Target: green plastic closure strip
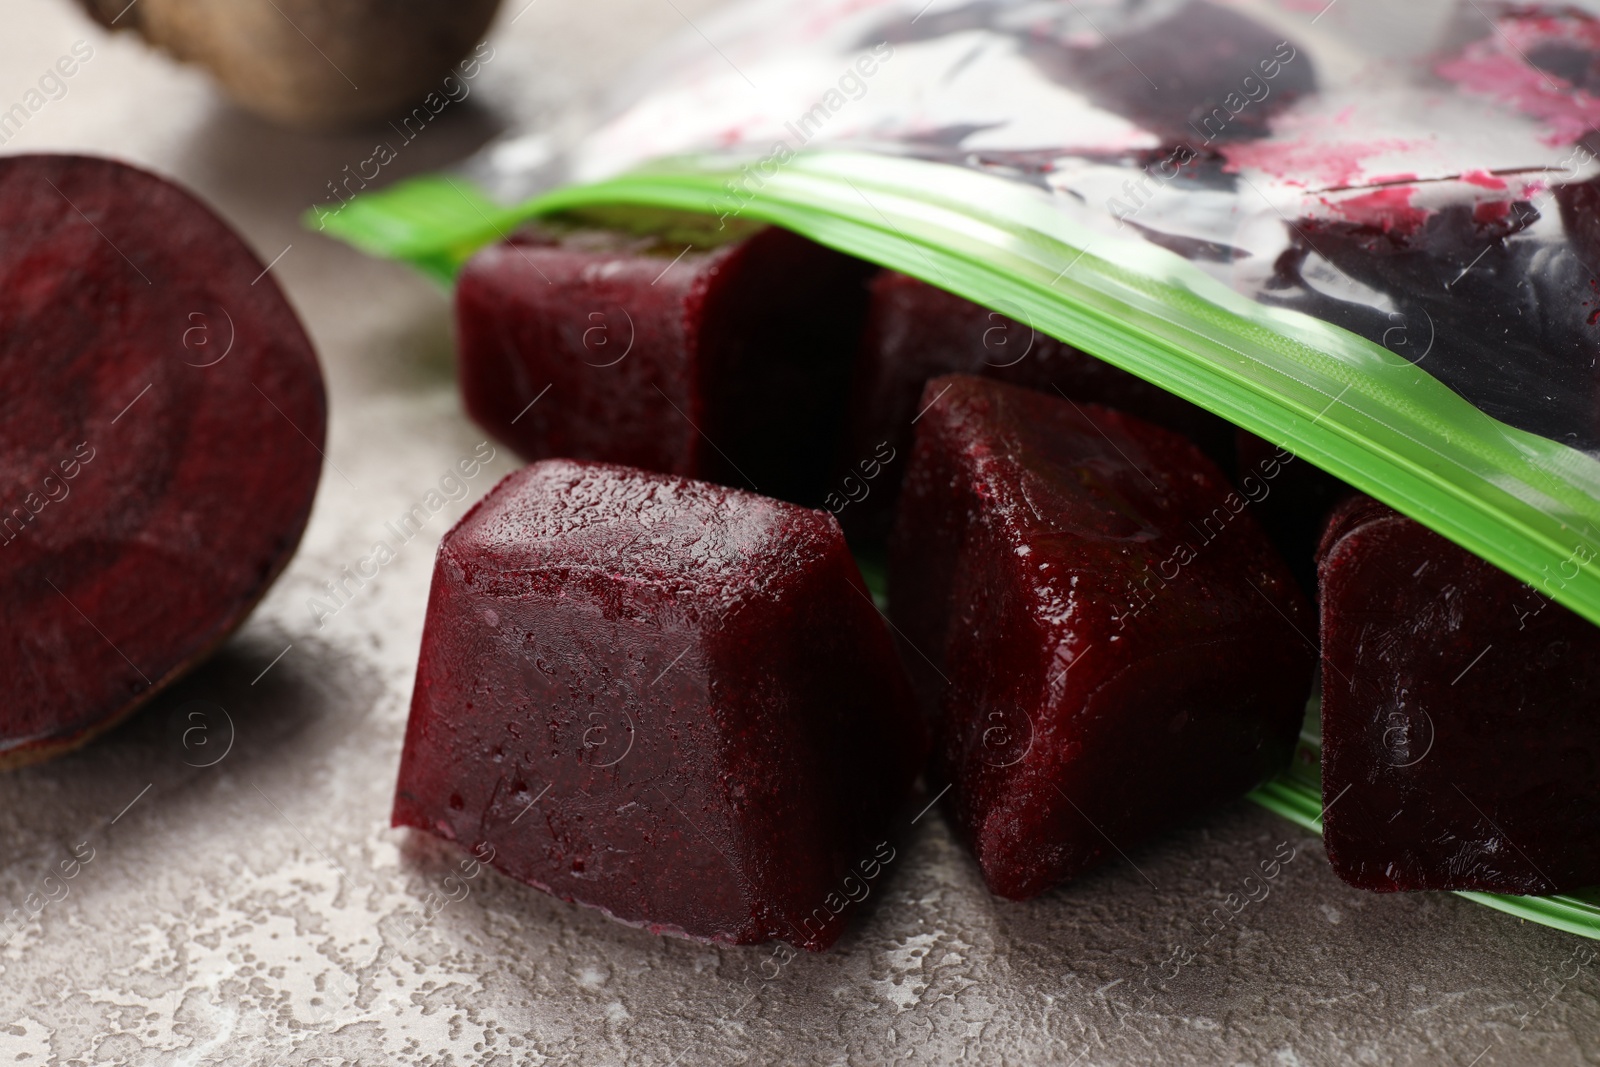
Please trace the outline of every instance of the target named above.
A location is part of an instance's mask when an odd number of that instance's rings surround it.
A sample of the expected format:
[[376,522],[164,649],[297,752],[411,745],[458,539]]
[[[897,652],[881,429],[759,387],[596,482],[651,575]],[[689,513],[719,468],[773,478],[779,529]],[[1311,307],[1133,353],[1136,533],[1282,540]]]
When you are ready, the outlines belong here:
[[[1217,413],[1310,461],[1413,517],[1588,618],[1600,624],[1600,569],[1589,565],[1600,553],[1600,462],[1566,446],[1510,427],[1478,411],[1426,373],[1377,344],[1301,313],[1260,305],[1223,286],[1191,264],[1146,242],[1088,231],[1070,220],[1039,190],[961,167],[861,153],[828,151],[798,155],[764,183],[739,213],[742,220],[771,221],[825,244],[917,277],[1012,316]],[[665,161],[609,181],[560,189],[510,209],[497,206],[467,181],[446,176],[424,178],[348,202],[337,214],[308,215],[308,223],[378,256],[404,259],[445,283],[473,251],[535,216],[610,205],[635,205],[711,214],[732,202],[724,185],[741,175],[725,158]]]
[[[1042,190],[955,166],[857,152],[805,152],[755,183],[729,158],[710,156],[662,161],[612,180],[564,188],[507,209],[467,181],[446,176],[424,177],[307,217],[307,224],[377,256],[405,260],[447,286],[472,252],[536,216],[614,207],[656,208],[718,216],[743,200],[735,221],[774,223],[852,255],[907,273],[1011,316],[1177,394],[1301,456],[1432,528],[1582,615],[1600,624],[1600,575],[1590,564],[1600,552],[1600,462],[1566,446],[1510,427],[1480,412],[1426,373],[1377,344],[1301,313],[1263,306],[1229,289],[1179,257],[1140,240],[1090,231],[1068,219]],[[1315,735],[1303,738],[1294,768],[1250,794],[1253,800],[1306,828],[1321,833],[1320,751]],[[1470,899],[1534,922],[1600,939],[1600,896],[1521,897],[1462,893]]]

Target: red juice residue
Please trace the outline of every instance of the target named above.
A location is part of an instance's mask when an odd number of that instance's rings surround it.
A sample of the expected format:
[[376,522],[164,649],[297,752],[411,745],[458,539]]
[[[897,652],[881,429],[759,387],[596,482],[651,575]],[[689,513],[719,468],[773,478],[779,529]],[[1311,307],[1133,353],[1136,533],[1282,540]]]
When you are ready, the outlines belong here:
[[1600,22],[1574,11],[1556,16],[1514,14],[1495,20],[1493,33],[1467,46],[1458,56],[1438,64],[1435,72],[1465,89],[1491,95],[1545,125],[1549,132],[1542,140],[1551,145],[1574,143],[1592,129],[1600,128],[1600,98],[1571,84],[1564,78],[1533,66],[1526,55],[1548,45],[1600,52]]
[[1473,217],[1474,223],[1486,227],[1493,227],[1502,222],[1510,214],[1511,206],[1510,202],[1501,200],[1488,200],[1479,202],[1474,206]]
[[1322,203],[1345,220],[1375,231],[1400,237],[1410,237],[1421,229],[1429,214],[1428,210],[1412,205],[1411,200],[1416,188],[1411,186],[1398,186],[1379,189],[1359,195],[1334,199],[1322,198]]
[[1460,181],[1487,189],[1499,191],[1507,189],[1507,183],[1502,179],[1485,170],[1469,170],[1460,175]]
[[1247,168],[1261,171],[1293,184],[1326,188],[1370,184],[1371,180],[1363,175],[1365,161],[1376,156],[1414,149],[1427,142],[1392,138],[1383,138],[1361,142],[1330,141],[1313,135],[1307,135],[1290,140],[1267,139],[1225,144],[1217,146],[1227,160],[1225,170],[1233,174]]

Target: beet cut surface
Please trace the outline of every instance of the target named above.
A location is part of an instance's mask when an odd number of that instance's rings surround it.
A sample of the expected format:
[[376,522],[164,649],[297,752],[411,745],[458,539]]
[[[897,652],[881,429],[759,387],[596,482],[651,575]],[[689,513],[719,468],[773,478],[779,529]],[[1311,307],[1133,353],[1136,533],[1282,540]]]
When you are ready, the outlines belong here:
[[746,944],[776,938],[819,951],[839,937],[853,873],[874,862],[927,749],[896,654],[833,518],[819,512],[710,484],[604,464],[551,459],[508,476],[446,536],[439,551],[392,821],[474,847],[487,844],[503,873],[628,922],[703,939]]
[[0,371],[8,385],[0,393],[0,667],[7,693],[0,711],[0,766],[28,763],[82,743],[146,701],[237,628],[291,555],[307,520],[321,466],[326,404],[320,370],[307,336],[262,262],[206,206],[162,178],[112,161],[69,156],[12,156],[0,160]]
[[[861,488],[845,481],[828,502],[853,537],[877,538],[887,533],[914,432],[924,384],[933,377],[955,373],[974,375],[1123,410],[1183,434],[1225,466],[1232,455],[1232,429],[1225,421],[1133,375],[985,307],[905,275],[885,271],[872,280],[868,316],[854,378],[845,461],[851,467],[845,478],[862,479],[860,464],[892,451],[896,459]],[[859,503],[849,499],[866,491]]]
[[[1520,894],[1565,892],[1600,883],[1600,663],[1600,628],[1411,519],[1363,496],[1346,503],[1330,521],[1321,554],[1323,784],[1326,852],[1335,870],[1348,883],[1368,890],[1467,890]],[[1577,555],[1550,575],[1554,584],[1588,561]]]
[[867,265],[782,230],[766,229],[709,251],[606,232],[580,231],[555,240],[535,232],[482,250],[465,266],[456,294],[460,382],[468,414],[527,459],[567,457],[594,459],[705,479],[809,504],[820,503],[838,449],[851,363],[865,310]]
[[1310,609],[1245,505],[1201,452],[1175,434],[1119,413],[964,375],[931,380],[890,547],[890,601],[894,622],[936,667],[917,672],[924,701],[936,719],[935,774],[951,783],[949,810],[993,893],[1016,900],[1034,896],[1136,842],[1252,787],[1288,762],[1315,666]]

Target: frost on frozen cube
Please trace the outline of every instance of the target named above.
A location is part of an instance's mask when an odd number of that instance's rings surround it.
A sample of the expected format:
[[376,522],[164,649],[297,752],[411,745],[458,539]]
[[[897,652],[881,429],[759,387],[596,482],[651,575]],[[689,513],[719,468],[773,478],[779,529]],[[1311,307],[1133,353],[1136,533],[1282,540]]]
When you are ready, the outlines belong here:
[[548,460],[508,476],[447,535],[438,553],[393,819],[472,848],[489,846],[495,866],[512,877],[650,929],[736,944],[781,939],[813,950],[836,940],[849,913],[833,908],[844,880],[880,855],[927,748],[894,648],[831,515],[697,480],[584,461]]
[[1600,683],[1600,628],[1554,602],[1549,594],[1593,560],[1593,552],[1578,541],[1566,562],[1549,569],[1542,588],[1530,587],[1416,522],[1370,499],[1357,496],[1334,513],[1322,543],[1319,568],[1323,641],[1323,785],[1327,854],[1337,874],[1355,886],[1375,891],[1450,890],[1522,894],[1567,892],[1600,883]]
[[990,890],[1009,899],[1026,899],[1213,805],[1240,795],[1288,762],[1308,695],[1314,663],[1310,606],[1240,498],[1199,450],[1176,434],[1124,414],[970,376],[930,380],[890,546],[890,600],[897,625],[931,662],[918,676],[922,697],[938,722],[933,771],[951,785],[947,800],[955,829],[971,845]]

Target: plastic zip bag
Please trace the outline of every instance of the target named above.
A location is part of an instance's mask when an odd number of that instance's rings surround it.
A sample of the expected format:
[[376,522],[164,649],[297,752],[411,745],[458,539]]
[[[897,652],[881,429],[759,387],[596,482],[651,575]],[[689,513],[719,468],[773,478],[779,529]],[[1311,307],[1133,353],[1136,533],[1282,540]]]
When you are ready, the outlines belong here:
[[[472,251],[536,215],[626,205],[777,224],[986,305],[1151,381],[1299,454],[1441,533],[1596,623],[1600,616],[1600,336],[1600,112],[1600,23],[1571,6],[1548,12],[1471,0],[1395,5],[1350,0],[1231,4],[1214,0],[745,0],[669,47],[589,135],[553,151],[539,136],[492,145],[457,176],[428,177],[310,214],[309,224],[447,280]],[[1529,918],[1600,936],[1600,910],[1579,899],[1472,896]],[[1293,771],[1255,796],[1305,826],[1320,830],[1318,782]]]

